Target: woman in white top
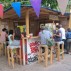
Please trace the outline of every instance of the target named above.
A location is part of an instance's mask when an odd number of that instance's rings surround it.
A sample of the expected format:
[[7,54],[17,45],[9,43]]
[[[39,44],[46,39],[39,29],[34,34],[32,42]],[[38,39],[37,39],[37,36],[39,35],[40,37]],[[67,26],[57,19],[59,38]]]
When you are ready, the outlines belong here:
[[8,38],[9,40],[9,45],[11,45],[13,41],[13,30],[11,30],[10,29]]

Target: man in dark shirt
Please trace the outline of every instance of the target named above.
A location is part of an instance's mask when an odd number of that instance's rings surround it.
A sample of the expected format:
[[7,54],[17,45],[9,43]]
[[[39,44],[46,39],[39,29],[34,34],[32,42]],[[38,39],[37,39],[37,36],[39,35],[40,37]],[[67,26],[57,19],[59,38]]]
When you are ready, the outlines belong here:
[[70,50],[71,38],[71,31],[69,27],[67,30],[66,37],[66,42],[67,52],[68,54]]
[[54,38],[55,42],[61,42],[62,40],[62,35],[60,29],[59,31],[60,27],[58,24],[56,27],[56,29],[54,33]]

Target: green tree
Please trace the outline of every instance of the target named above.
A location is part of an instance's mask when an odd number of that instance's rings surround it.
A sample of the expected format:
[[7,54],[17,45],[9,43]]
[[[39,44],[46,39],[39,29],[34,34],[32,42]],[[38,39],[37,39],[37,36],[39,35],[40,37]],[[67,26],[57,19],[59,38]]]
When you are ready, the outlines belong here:
[[[30,0],[0,0],[0,3],[4,4],[5,9],[9,7],[10,6],[12,2],[20,1],[22,3],[20,4],[25,4],[29,5],[30,4]],[[42,6],[50,7],[52,9],[57,9],[58,3],[57,5],[57,0],[42,0]]]
[[50,7],[52,9],[57,9],[58,4],[57,1],[58,0],[42,0],[42,5],[48,7]]

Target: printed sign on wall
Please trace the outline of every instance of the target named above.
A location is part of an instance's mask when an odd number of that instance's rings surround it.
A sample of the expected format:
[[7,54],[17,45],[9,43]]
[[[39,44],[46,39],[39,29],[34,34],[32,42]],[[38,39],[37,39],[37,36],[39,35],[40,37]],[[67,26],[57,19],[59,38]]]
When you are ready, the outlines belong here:
[[28,63],[33,62],[37,60],[37,55],[38,47],[40,43],[40,40],[37,38],[31,38],[33,39],[29,39],[27,42],[27,59],[28,61],[26,62],[30,62]]

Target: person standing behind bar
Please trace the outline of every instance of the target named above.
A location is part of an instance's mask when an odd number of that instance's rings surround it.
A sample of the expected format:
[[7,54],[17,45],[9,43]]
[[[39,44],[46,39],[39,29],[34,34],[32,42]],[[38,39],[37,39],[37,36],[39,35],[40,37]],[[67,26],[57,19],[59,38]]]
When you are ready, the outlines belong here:
[[[60,29],[59,30],[61,31],[62,37],[62,41],[64,41],[64,44],[66,39],[65,30],[62,26],[63,25],[60,25]],[[65,50],[66,48],[65,43],[64,45]]]
[[67,29],[66,38],[66,43],[67,47],[66,45],[67,49],[67,54],[68,54],[70,50],[71,40],[71,29],[69,28]]
[[57,42],[61,43],[62,41],[62,34],[60,30],[59,31],[60,27],[58,24],[56,27],[56,29],[54,33],[54,38],[55,42]]

